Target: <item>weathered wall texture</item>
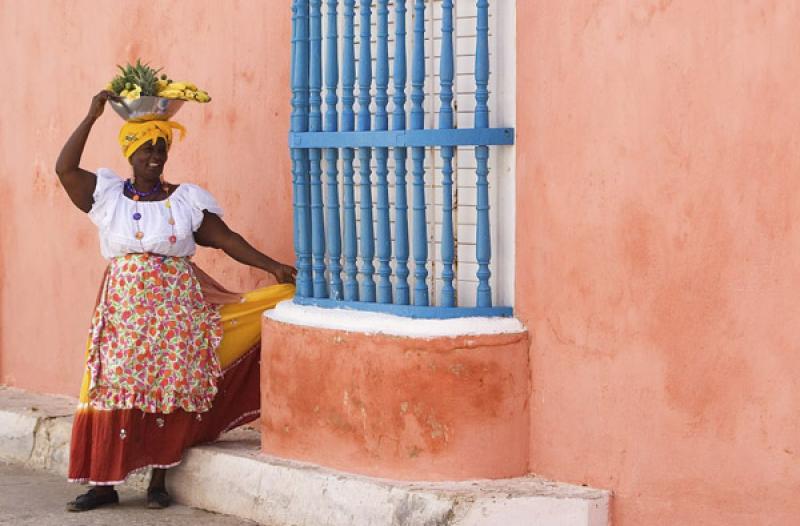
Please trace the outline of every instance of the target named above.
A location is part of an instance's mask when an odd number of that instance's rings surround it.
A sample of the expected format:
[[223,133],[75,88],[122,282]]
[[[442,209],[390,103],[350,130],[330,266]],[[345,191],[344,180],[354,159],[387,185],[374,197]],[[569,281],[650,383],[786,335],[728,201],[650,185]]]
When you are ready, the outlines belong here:
[[[265,252],[291,262],[291,188],[286,133],[288,128],[290,12],[288,0],[220,2],[199,0],[189,3],[68,1],[4,2],[0,11],[0,62],[6,83],[1,99],[0,144],[0,378],[0,383],[51,393],[78,394],[86,332],[104,263],[100,256],[95,227],[68,199],[53,171],[56,158],[65,140],[87,111],[91,97],[115,74],[115,65],[139,57],[165,68],[175,78],[193,81],[210,92],[214,100],[208,105],[187,103],[175,119],[189,127],[186,139],[173,147],[165,175],[172,182],[195,182],[209,189],[221,201],[228,224]],[[85,152],[83,167],[110,166],[125,175],[130,171],[115,141],[122,120],[109,108],[96,125]],[[222,254],[201,248],[196,261],[231,289],[244,289],[268,282],[267,274],[240,266]]]
[[440,337],[428,339],[317,329],[283,323],[264,318],[262,336],[262,447],[265,453],[383,478],[414,480],[453,480],[514,477],[527,473],[529,412],[528,337],[525,332],[495,335]]
[[531,470],[552,478],[613,489],[615,525],[790,525],[800,517],[800,339],[800,302],[797,298],[800,277],[800,106],[797,95],[800,84],[800,4],[780,1],[525,1],[518,2],[518,183],[517,308],[532,334]]

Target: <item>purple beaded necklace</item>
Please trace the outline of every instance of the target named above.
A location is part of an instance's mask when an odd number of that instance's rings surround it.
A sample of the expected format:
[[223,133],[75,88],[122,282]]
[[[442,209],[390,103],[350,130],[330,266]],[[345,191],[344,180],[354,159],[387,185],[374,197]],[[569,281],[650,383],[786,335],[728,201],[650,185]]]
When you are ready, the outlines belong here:
[[151,190],[147,192],[141,192],[136,189],[130,178],[125,181],[125,188],[131,193],[137,196],[142,197],[146,197],[152,195],[160,189],[162,188],[161,182],[157,182]]

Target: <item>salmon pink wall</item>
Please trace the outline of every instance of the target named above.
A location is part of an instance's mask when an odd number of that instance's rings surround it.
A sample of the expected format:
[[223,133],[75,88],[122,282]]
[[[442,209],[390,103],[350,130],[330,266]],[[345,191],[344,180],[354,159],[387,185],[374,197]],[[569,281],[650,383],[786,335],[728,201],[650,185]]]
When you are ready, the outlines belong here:
[[[222,204],[228,224],[265,252],[290,263],[291,259],[291,192],[288,152],[290,0],[159,2],[145,1],[105,2],[53,0],[48,2],[4,2],[0,14],[0,62],[6,82],[0,101],[0,295],[0,382],[45,392],[78,395],[86,333],[104,262],[100,256],[95,227],[68,199],[52,169],[62,144],[86,113],[91,97],[112,78],[116,64],[141,58],[166,68],[173,78],[190,80],[209,91],[214,100],[208,105],[187,103],[175,119],[188,126],[187,138],[173,147],[165,174],[171,182],[195,182],[209,189]],[[115,142],[121,121],[109,108],[95,126],[82,162],[88,170],[107,165],[127,176],[129,169]],[[201,249],[196,261],[229,288],[244,289],[268,282],[267,274],[242,266],[209,249]]]
[[531,470],[551,478],[614,489],[613,521],[617,525],[796,525],[800,514],[800,320],[800,229],[796,226],[800,213],[800,4],[784,1],[518,1],[517,284],[517,311],[532,333]]
[[504,478],[527,474],[529,413],[528,336],[526,332],[448,337],[421,338],[312,328],[264,318],[262,336],[262,450],[271,455],[305,461],[349,472],[391,479],[422,480],[451,480]]

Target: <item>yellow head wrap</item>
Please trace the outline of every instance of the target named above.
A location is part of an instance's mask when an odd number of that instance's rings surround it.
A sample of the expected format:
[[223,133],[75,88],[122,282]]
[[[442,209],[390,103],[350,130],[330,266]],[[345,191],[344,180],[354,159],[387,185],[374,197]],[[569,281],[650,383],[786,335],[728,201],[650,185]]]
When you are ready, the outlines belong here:
[[181,141],[185,135],[186,131],[184,127],[178,123],[171,121],[165,121],[153,120],[142,122],[127,122],[122,126],[119,136],[119,142],[122,148],[123,153],[127,159],[143,144],[150,140],[154,145],[159,138],[164,138],[167,144],[167,148],[171,147],[172,139],[172,129],[175,128],[181,132]]

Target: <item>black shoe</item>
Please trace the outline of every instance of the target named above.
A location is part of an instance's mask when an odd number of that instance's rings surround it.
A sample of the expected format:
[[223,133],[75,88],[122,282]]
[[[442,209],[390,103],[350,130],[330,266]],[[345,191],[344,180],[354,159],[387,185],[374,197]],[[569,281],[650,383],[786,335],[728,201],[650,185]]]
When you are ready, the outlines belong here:
[[162,509],[170,506],[171,502],[171,498],[165,488],[152,488],[147,490],[147,507],[150,509]]
[[87,492],[79,496],[74,500],[68,503],[66,507],[67,511],[76,512],[88,511],[104,505],[119,503],[119,497],[116,490],[106,491],[101,492],[96,490],[96,488],[92,488]]

